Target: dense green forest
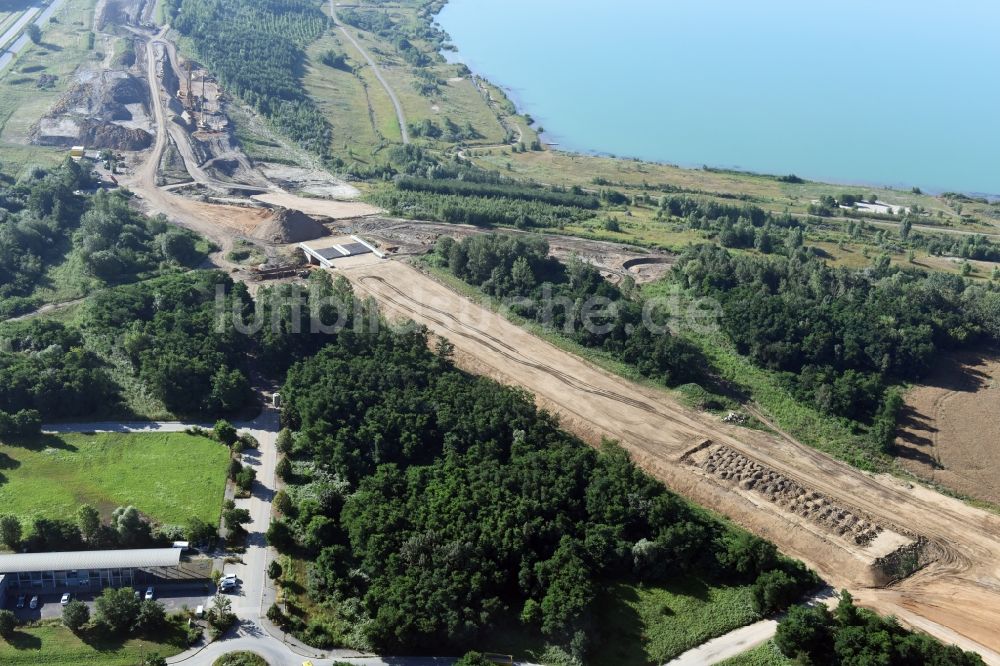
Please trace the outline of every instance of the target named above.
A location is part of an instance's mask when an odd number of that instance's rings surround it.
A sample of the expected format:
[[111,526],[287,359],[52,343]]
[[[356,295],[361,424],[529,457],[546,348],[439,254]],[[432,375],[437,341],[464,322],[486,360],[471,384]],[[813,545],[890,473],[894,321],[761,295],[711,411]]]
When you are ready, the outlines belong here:
[[656,334],[644,325],[643,304],[633,296],[634,289],[629,283],[620,288],[607,282],[595,267],[574,258],[565,265],[548,257],[548,243],[542,237],[487,234],[468,237],[459,242],[445,235],[439,241],[432,259],[460,278],[490,295],[507,302],[514,313],[559,332],[582,345],[603,350],[638,369],[642,374],[668,385],[701,380],[706,363],[694,347],[668,330],[669,321],[667,312],[649,312],[650,323],[656,324],[661,332]]
[[[711,298],[721,306],[720,327],[739,352],[761,367],[775,373],[796,399],[826,413],[864,426],[872,453],[886,452],[891,445],[901,400],[897,385],[924,377],[936,356],[947,350],[994,343],[1000,339],[1000,291],[994,285],[972,283],[960,277],[892,267],[885,258],[866,271],[832,268],[801,244],[801,233],[795,242],[784,242],[767,256],[734,252],[715,245],[692,246],[681,254],[668,281],[678,284],[688,298]],[[491,296],[503,300],[512,313],[544,325],[587,347],[600,349],[664,384],[713,381],[713,372],[698,350],[676,329],[653,333],[643,320],[644,297],[628,280],[619,288],[604,280],[595,268],[575,259],[564,265],[548,257],[548,247],[540,237],[491,235],[471,236],[459,242],[443,236],[430,260]],[[768,215],[753,207],[716,205],[712,214],[746,219],[748,228],[767,229]],[[662,330],[669,321],[652,320]],[[608,299],[600,308],[593,299]],[[799,229],[791,220],[785,229]]]
[[0,334],[0,434],[26,435],[38,431],[42,418],[51,419],[81,416],[100,412],[117,403],[118,393],[98,355],[84,349],[81,333],[55,322],[29,321],[5,325]]
[[872,612],[856,607],[850,594],[844,591],[833,613],[823,605],[793,607],[779,625],[775,639],[776,644],[784,655],[795,659],[795,663],[817,666],[828,666],[882,664],[896,666],[976,666],[984,663],[976,653],[965,652],[953,645],[945,646],[924,634],[911,632],[902,628],[894,618],[883,618]]
[[220,327],[215,312],[217,288],[223,292],[228,307],[254,308],[244,286],[217,272],[201,271],[155,278],[136,284],[106,289],[89,297],[72,323],[67,324],[39,319],[4,324],[0,329],[0,423],[10,433],[26,434],[37,432],[40,421],[128,413],[120,373],[160,401],[172,414],[188,416],[218,415],[237,412],[253,401],[248,378],[248,355],[254,340],[237,332],[229,319]]
[[918,379],[928,371],[934,358],[945,350],[993,342],[1000,339],[1000,293],[994,287],[972,284],[960,277],[891,267],[887,258],[865,272],[833,268],[802,250],[766,257],[735,253],[717,246],[705,245],[686,249],[674,267],[674,278],[695,295],[714,298],[723,306],[722,329],[740,351],[761,366],[779,374],[795,395],[823,412],[872,423],[873,442],[884,450],[891,442],[901,398],[890,386]]
[[172,26],[192,39],[199,55],[221,79],[224,86],[238,95],[271,121],[281,131],[309,150],[323,157],[327,155],[331,138],[331,127],[311,98],[304,92],[301,81],[305,60],[304,48],[323,34],[330,23],[315,0],[282,0],[275,2],[249,0],[166,0],[165,10]]
[[224,294],[225,307],[239,311],[253,308],[252,301],[244,285],[219,272],[198,271],[187,274],[155,279],[136,284],[103,291],[89,298],[81,317],[81,327],[91,346],[101,351],[102,355],[123,366],[173,413],[180,415],[213,415],[236,412],[252,400],[248,376],[248,355],[253,339],[238,332],[231,318],[219,318],[216,313],[217,292]]
[[[278,443],[295,461],[284,470],[289,484],[283,518],[271,524],[269,543],[308,562],[308,594],[316,604],[335,603],[348,623],[360,627],[365,642],[379,650],[437,651],[462,648],[514,619],[581,658],[605,638],[594,622],[596,591],[614,581],[638,581],[653,584],[695,576],[725,584],[755,583],[755,597],[761,613],[785,606],[815,582],[811,574],[778,556],[771,545],[701,514],[636,468],[622,449],[609,444],[599,453],[565,432],[524,393],[460,372],[451,363],[447,343],[432,352],[423,331],[395,333],[385,328],[370,334],[345,331],[315,356],[290,368],[283,390],[283,423],[296,433],[283,432]],[[337,628],[293,613],[274,617],[311,643],[327,643],[342,637]]]
[[177,267],[197,265],[205,258],[192,234],[170,227],[160,218],[149,219],[130,208],[128,195],[122,191],[100,191],[91,197],[74,193],[93,187],[88,162],[65,161],[60,167],[48,170],[36,168],[20,181],[0,188],[0,317],[8,317],[36,308],[41,302],[33,293],[48,282],[47,271],[70,255],[79,259],[83,270],[73,276],[74,288],[84,290],[91,281],[94,286],[122,283]]

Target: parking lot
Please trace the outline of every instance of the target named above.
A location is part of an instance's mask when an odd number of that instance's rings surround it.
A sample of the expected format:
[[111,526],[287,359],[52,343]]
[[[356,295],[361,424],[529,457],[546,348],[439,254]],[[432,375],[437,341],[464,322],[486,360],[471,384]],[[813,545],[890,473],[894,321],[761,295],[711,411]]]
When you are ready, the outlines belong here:
[[[29,590],[25,591],[24,608],[16,608],[18,598],[22,592],[15,590],[8,590],[7,607],[22,621],[36,621],[41,619],[58,618],[62,615],[61,599],[63,591],[41,592]],[[172,586],[154,587],[154,599],[163,604],[168,612],[180,611],[185,605],[192,611],[200,605],[209,607],[211,602],[213,586],[209,583],[204,586]],[[84,601],[93,611],[93,601],[100,594],[88,590],[73,594],[73,599]],[[37,608],[33,609],[29,608],[30,599],[37,594],[39,601]],[[145,588],[137,590],[141,595],[145,595]]]

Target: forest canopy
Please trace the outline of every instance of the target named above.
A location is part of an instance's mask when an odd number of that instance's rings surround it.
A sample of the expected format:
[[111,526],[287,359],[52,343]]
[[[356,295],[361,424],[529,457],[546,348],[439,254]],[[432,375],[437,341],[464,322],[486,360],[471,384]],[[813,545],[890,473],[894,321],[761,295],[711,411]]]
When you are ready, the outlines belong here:
[[[282,435],[293,461],[288,492],[291,502],[283,519],[273,524],[267,535],[272,546],[309,562],[308,593],[313,602],[355,609],[367,643],[379,650],[440,651],[443,645],[460,650],[505,621],[518,619],[579,657],[604,638],[593,620],[598,589],[610,582],[626,580],[655,584],[686,576],[698,576],[725,584],[760,583],[761,613],[791,602],[815,581],[802,567],[779,557],[772,546],[702,514],[635,467],[621,448],[609,443],[599,453],[562,430],[550,415],[538,411],[527,394],[458,371],[450,362],[447,343],[431,352],[423,330],[395,333],[384,329],[366,336],[347,331],[312,358],[291,367],[283,390],[283,423],[296,434]],[[298,635],[320,645],[331,638],[326,627],[291,617],[283,618]]]

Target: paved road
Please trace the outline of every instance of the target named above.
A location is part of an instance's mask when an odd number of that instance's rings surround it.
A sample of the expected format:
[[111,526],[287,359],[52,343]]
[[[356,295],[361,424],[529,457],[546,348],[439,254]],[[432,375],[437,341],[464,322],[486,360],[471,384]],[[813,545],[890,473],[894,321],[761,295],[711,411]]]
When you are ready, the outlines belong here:
[[[181,432],[192,427],[212,428],[214,424],[204,423],[169,421],[152,422],[146,421],[123,422],[104,421],[100,422],[75,422],[42,424],[42,432],[56,434],[90,432]],[[251,427],[252,422],[244,422],[233,424],[240,429]]]
[[27,24],[42,9],[38,6],[34,6],[26,9],[14,23],[0,38],[0,48],[2,48],[17,37]]
[[361,54],[371,67],[376,77],[387,93],[395,109],[400,129],[403,144],[410,144],[410,139],[406,119],[401,103],[390,85],[383,76],[379,67],[374,60],[341,22],[337,18],[334,0],[330,0],[331,17],[336,21],[341,32]]
[[212,643],[195,653],[186,653],[167,660],[169,664],[182,664],[186,666],[211,666],[215,659],[227,653],[242,650],[249,650],[262,656],[273,666],[298,666],[308,659],[316,666],[329,666],[337,662],[344,662],[361,666],[441,666],[452,664],[455,660],[451,658],[419,657],[319,657],[301,654],[292,650],[289,646],[272,638],[258,626],[244,624],[239,630],[236,636]]
[[669,662],[666,666],[706,666],[720,662],[738,655],[765,642],[774,636],[778,622],[770,619],[745,626],[703,644],[686,652]]

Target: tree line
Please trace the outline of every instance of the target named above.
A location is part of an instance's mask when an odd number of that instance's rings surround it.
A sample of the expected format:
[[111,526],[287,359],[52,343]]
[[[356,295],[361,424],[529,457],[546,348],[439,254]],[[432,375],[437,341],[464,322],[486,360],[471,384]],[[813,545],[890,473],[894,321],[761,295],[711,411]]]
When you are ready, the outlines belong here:
[[483,226],[514,226],[520,228],[545,227],[558,227],[592,218],[594,211],[574,206],[556,205],[535,201],[527,201],[515,198],[474,195],[438,194],[433,192],[381,187],[375,190],[367,197],[370,202],[388,210],[391,215],[442,222]]
[[891,267],[887,257],[865,272],[831,267],[804,250],[766,257],[734,253],[713,245],[701,245],[687,249],[675,264],[673,278],[695,295],[713,297],[723,306],[722,329],[739,350],[759,366],[776,372],[797,397],[822,411],[871,424],[874,444],[883,450],[890,445],[901,400],[892,387],[900,382],[918,380],[928,372],[934,359],[944,351],[995,341],[1000,337],[1000,293],[993,287],[970,284],[960,277]]
[[395,183],[398,189],[406,191],[418,191],[449,195],[470,196],[535,201],[558,206],[576,207],[593,210],[599,207],[600,201],[594,196],[551,188],[502,182],[496,183],[474,182],[463,180],[453,180],[403,176],[396,178]]
[[[701,379],[706,362],[695,347],[668,330],[669,312],[646,312],[651,320],[644,319],[643,304],[631,281],[620,287],[608,283],[595,267],[575,257],[564,264],[549,257],[549,246],[542,237],[482,234],[467,237],[459,242],[447,236],[440,237],[432,259],[455,275],[493,297],[507,301],[515,314],[537,322],[586,347],[599,349],[636,368],[641,373],[669,386]],[[655,332],[647,323],[657,325]]]

